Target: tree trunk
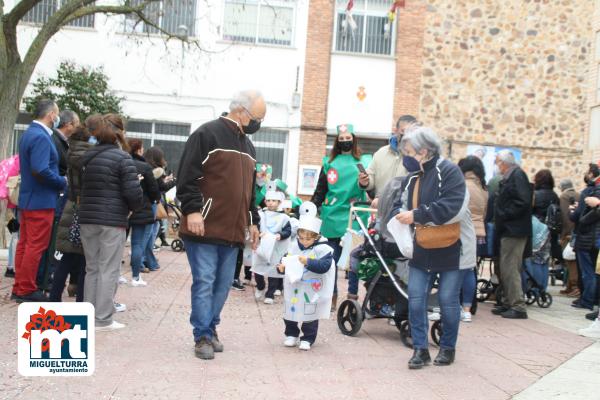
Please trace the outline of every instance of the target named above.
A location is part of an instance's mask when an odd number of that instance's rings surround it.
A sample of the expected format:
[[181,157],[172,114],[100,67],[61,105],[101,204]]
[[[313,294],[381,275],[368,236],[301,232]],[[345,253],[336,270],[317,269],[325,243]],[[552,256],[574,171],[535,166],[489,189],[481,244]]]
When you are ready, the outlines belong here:
[[19,106],[24,90],[21,90],[20,85],[19,73],[13,71],[3,76],[7,77],[4,82],[0,82],[0,160],[5,159],[11,155],[12,151],[11,144],[11,140],[14,134],[14,126],[19,113]]

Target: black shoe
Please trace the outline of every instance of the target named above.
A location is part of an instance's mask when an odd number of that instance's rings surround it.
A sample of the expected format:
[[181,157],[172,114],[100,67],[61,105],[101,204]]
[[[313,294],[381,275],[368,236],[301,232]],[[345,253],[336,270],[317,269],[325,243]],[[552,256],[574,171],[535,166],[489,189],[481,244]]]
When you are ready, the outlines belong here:
[[240,279],[235,279],[232,284],[232,289],[238,291],[244,291],[245,289],[244,285],[238,280]]
[[48,297],[42,292],[41,291],[38,291],[25,295],[20,296],[13,293],[10,298],[13,299],[18,303],[27,302],[48,302],[50,301]]
[[578,299],[573,300],[571,304],[574,305],[581,303],[581,298],[576,298]]
[[600,312],[597,311],[593,312],[586,314],[585,318],[592,321],[598,318],[599,313]]
[[524,311],[518,311],[514,309],[510,309],[500,314],[503,318],[514,319],[527,319],[528,317],[527,313]]
[[170,247],[171,245],[166,241],[161,241],[161,242],[160,246],[163,247]]
[[570,305],[572,306],[572,307],[580,309],[586,309],[593,310],[593,307],[591,306],[587,306],[583,304],[583,303],[579,301],[580,302],[576,302]]
[[453,363],[455,358],[455,349],[448,349],[440,348],[440,350],[433,363],[434,365],[439,366],[447,366]]
[[431,362],[431,358],[428,349],[415,349],[412,358],[408,361],[408,365],[409,369],[420,369],[424,366],[429,364]]
[[494,308],[490,311],[495,315],[503,315],[501,314],[509,310],[509,308],[505,306],[498,306]]
[[15,277],[15,273],[14,269],[9,269],[7,268],[5,273],[4,276],[6,277],[10,277],[14,278]]

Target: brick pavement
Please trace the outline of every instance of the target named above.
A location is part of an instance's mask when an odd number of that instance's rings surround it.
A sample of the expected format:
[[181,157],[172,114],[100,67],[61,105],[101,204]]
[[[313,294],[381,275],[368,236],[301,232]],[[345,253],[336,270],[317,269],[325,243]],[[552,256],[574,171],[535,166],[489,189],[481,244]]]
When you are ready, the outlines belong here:
[[79,378],[25,378],[18,375],[16,365],[16,304],[9,300],[11,280],[0,279],[0,399],[204,399],[306,399],[313,398],[336,399],[472,399],[484,397],[488,400],[509,398],[525,389],[591,344],[590,340],[533,319],[511,321],[492,316],[487,305],[481,305],[473,323],[461,325],[456,364],[450,367],[429,367],[419,371],[409,371],[405,365],[412,352],[402,345],[397,330],[382,320],[366,321],[357,337],[346,337],[339,332],[335,320],[322,321],[316,345],[307,353],[282,347],[283,331],[281,299],[274,307],[255,302],[252,291],[232,292],[223,314],[223,321],[219,330],[226,351],[210,362],[195,358],[189,321],[189,290],[191,278],[185,255],[163,250],[160,254],[161,271],[147,275],[148,287],[138,288],[121,285],[116,299],[127,304],[128,310],[117,315],[117,320],[128,325],[123,331],[97,333],[95,376]]

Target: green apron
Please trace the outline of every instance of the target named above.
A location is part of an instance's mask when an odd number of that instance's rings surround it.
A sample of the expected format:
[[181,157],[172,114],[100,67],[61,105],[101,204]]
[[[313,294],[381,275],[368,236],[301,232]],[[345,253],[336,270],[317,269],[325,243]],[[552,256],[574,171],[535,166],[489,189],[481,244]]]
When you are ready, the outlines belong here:
[[[361,163],[366,169],[373,158],[369,155],[363,155],[359,161],[349,154],[340,154],[330,163],[328,157],[323,158],[323,172],[326,174],[328,183],[328,190],[324,201],[321,207],[321,211],[320,216],[323,222],[321,230],[322,235],[327,238],[341,238],[345,233],[348,227],[349,214],[351,203],[358,201],[366,201],[366,196],[365,191],[360,188],[358,184],[358,179],[359,171],[356,164]],[[364,216],[368,219],[368,214]]]
[[263,186],[255,185],[255,204],[257,207],[261,207],[261,205],[266,195],[267,189],[267,183]]

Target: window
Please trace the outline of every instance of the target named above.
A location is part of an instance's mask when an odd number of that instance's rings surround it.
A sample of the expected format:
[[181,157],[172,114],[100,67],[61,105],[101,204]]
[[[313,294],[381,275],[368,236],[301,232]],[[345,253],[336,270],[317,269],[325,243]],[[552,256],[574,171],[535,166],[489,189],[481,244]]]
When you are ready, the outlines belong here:
[[288,0],[270,1],[262,0],[225,0],[223,31],[223,39],[237,42],[267,44],[285,46],[291,46],[293,41],[294,15],[296,0]]
[[[22,21],[37,24],[46,24],[50,18],[66,0],[41,0],[23,17]],[[74,20],[67,24],[67,26],[90,28],[94,28],[94,13]]]
[[335,28],[335,51],[343,52],[369,54],[382,55],[394,55],[395,22],[388,27],[388,13],[392,2],[385,0],[355,0],[352,10],[352,16],[356,24],[356,29],[353,31],[350,27],[345,25],[347,0],[337,0],[336,5]]
[[143,139],[144,145],[144,149],[154,146],[160,147],[163,151],[166,159],[168,163],[167,170],[171,171],[176,174],[179,166],[179,162],[186,142],[191,132],[191,125],[184,123],[157,121],[149,121],[130,119],[127,123],[126,129],[127,131],[127,137]]
[[[188,36],[195,36],[196,4],[196,0],[164,0],[150,3],[145,7],[144,13],[151,22],[165,31],[172,34],[182,34],[180,27],[185,26],[187,30],[186,32]],[[125,32],[133,32],[159,34],[159,29],[140,20],[134,14],[128,14],[125,20]],[[132,5],[140,4],[146,0],[131,0]]]
[[272,179],[285,179],[286,154],[288,131],[265,128],[261,128],[258,132],[253,135],[249,136],[255,147],[256,151],[256,158],[257,162],[267,163],[273,166]]

